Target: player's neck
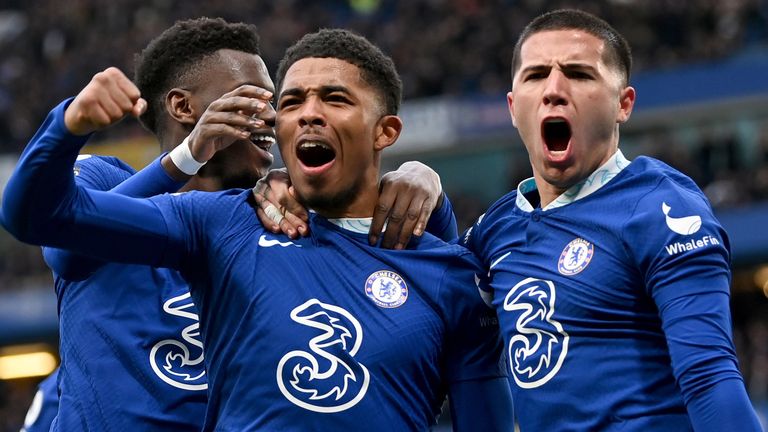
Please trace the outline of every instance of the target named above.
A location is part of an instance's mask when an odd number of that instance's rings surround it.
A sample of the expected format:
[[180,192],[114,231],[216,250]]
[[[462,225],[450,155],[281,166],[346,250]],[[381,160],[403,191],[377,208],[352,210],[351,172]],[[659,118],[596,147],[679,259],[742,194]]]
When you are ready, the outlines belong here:
[[193,190],[209,192],[213,192],[222,190],[222,186],[221,182],[218,178],[214,177],[203,177],[196,175],[191,178],[178,192],[194,191]]
[[310,206],[317,214],[327,219],[362,218],[369,218],[373,216],[378,199],[378,188],[368,188],[355,194],[351,201],[345,203],[330,201],[324,203],[318,202],[311,203]]
[[537,179],[536,181],[538,194],[540,199],[540,208],[545,208],[556,199],[563,193],[568,189],[559,188],[544,181],[540,181]]

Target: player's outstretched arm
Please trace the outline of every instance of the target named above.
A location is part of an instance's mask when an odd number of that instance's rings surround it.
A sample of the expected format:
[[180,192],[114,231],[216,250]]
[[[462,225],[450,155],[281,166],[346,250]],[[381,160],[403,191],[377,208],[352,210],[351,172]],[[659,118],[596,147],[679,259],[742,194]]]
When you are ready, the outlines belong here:
[[661,312],[662,321],[669,348],[675,375],[679,383],[692,425],[696,432],[733,430],[759,432],[761,428],[748,396],[736,363],[735,349],[730,334],[731,323],[728,290],[728,278],[713,276],[708,279],[712,285],[722,285],[721,289],[680,298],[667,302]]
[[53,214],[67,192],[74,188],[71,171],[79,150],[85,143],[92,132],[118,122],[129,113],[138,117],[146,108],[146,101],[140,98],[138,90],[118,68],[109,68],[96,74],[85,88],[69,103],[65,102],[53,110],[25,149],[7,186],[3,199],[6,228],[21,240],[41,245],[38,228],[44,228],[47,217]]
[[[104,158],[95,156],[82,158],[77,162],[76,169],[75,183],[79,186],[94,190],[107,190],[111,193],[141,198],[167,193],[175,192],[185,184],[172,179],[161,166],[160,157],[136,174],[132,168],[116,158]],[[53,248],[43,248],[44,259],[57,276],[70,281],[84,280],[105,264],[104,260],[92,258],[63,249]]]
[[72,129],[84,134],[118,121],[126,114],[138,115],[143,108],[137,109],[142,104],[135,97],[126,95],[123,87],[114,81],[123,81],[124,76],[117,69],[111,68],[96,75],[72,102],[67,101],[54,109],[24,151],[8,183],[3,199],[3,209],[6,229],[20,240],[34,244],[72,249],[77,252],[110,259],[153,264],[160,255],[153,251],[154,247],[166,248],[168,238],[162,214],[152,202],[132,199],[115,194],[88,190],[75,184],[72,169],[80,149],[88,139],[88,135],[73,135]]

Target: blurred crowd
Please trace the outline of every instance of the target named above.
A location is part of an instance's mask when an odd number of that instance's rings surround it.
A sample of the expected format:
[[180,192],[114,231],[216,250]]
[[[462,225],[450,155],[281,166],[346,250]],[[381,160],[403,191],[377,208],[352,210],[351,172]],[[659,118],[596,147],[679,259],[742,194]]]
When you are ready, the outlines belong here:
[[[524,24],[532,17],[546,10],[574,5],[603,17],[625,34],[633,49],[637,71],[724,57],[768,42],[768,6],[764,0],[660,0],[651,2],[638,0],[585,0],[576,2],[559,0],[330,0],[306,2],[295,0],[238,0],[198,2],[175,0],[72,0],[64,4],[56,0],[5,0],[0,8],[0,126],[0,152],[19,152],[46,113],[54,104],[82,88],[94,73],[109,66],[117,66],[131,74],[134,54],[151,39],[176,20],[204,15],[254,23],[260,28],[263,56],[271,69],[275,67],[286,47],[305,33],[321,27],[341,26],[356,30],[372,39],[393,57],[403,77],[405,98],[477,93],[502,94],[509,88],[509,69],[514,40]],[[123,128],[116,128],[122,136],[132,133]]]
[[[134,54],[176,20],[200,16],[220,16],[229,20],[255,23],[260,28],[263,58],[273,71],[285,48],[305,33],[324,27],[349,27],[369,37],[394,58],[404,82],[404,96],[409,99],[445,95],[502,94],[510,87],[510,62],[514,40],[524,24],[541,12],[560,7],[578,7],[604,17],[627,37],[633,49],[636,72],[724,58],[743,51],[768,47],[768,3],[764,0],[583,0],[578,2],[557,0],[346,0],[298,1],[239,0],[195,2],[176,0],[73,0],[66,2],[55,0],[3,0],[0,13],[0,153],[18,154],[49,110],[60,101],[81,89],[94,73],[114,65],[132,75]],[[683,145],[668,131],[634,138],[640,153],[658,157],[693,177],[702,186],[715,207],[735,206],[756,200],[768,200],[768,122],[758,133],[757,144],[745,151],[743,137],[735,130],[700,130],[695,146]],[[768,405],[768,315],[765,299],[735,299],[735,336],[741,364],[753,400]],[[0,292],[26,287],[52,290],[50,272],[43,264],[39,249],[21,245],[3,231],[0,235]],[[9,405],[26,406],[26,398],[0,382],[0,432],[17,423],[23,414],[7,411]],[[452,196],[461,229],[467,227],[489,204],[471,196]],[[125,122],[101,135],[107,139],[146,135],[135,122]],[[510,189],[529,172],[509,169]]]

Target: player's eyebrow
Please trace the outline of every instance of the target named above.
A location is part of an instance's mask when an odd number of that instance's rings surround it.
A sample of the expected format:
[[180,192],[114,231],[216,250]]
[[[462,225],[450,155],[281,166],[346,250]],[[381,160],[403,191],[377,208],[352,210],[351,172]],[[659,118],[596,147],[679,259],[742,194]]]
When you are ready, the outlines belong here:
[[[351,94],[351,93],[348,87],[340,85],[323,85],[318,90],[319,95],[325,95],[330,93],[339,92],[347,94]],[[281,99],[284,96],[303,96],[308,90],[298,87],[294,87],[283,90],[280,95]]]
[[535,72],[547,72],[551,69],[551,65],[533,65],[525,67],[521,70],[520,74],[525,74]]

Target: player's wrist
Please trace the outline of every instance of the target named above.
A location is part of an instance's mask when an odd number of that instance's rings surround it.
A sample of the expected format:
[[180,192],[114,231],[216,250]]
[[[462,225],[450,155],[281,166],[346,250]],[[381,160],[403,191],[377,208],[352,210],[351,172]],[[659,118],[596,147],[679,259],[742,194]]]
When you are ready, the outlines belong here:
[[188,175],[195,175],[208,161],[201,162],[197,161],[192,154],[189,143],[189,135],[182,141],[182,143],[175,147],[169,154],[170,159],[179,170]]

